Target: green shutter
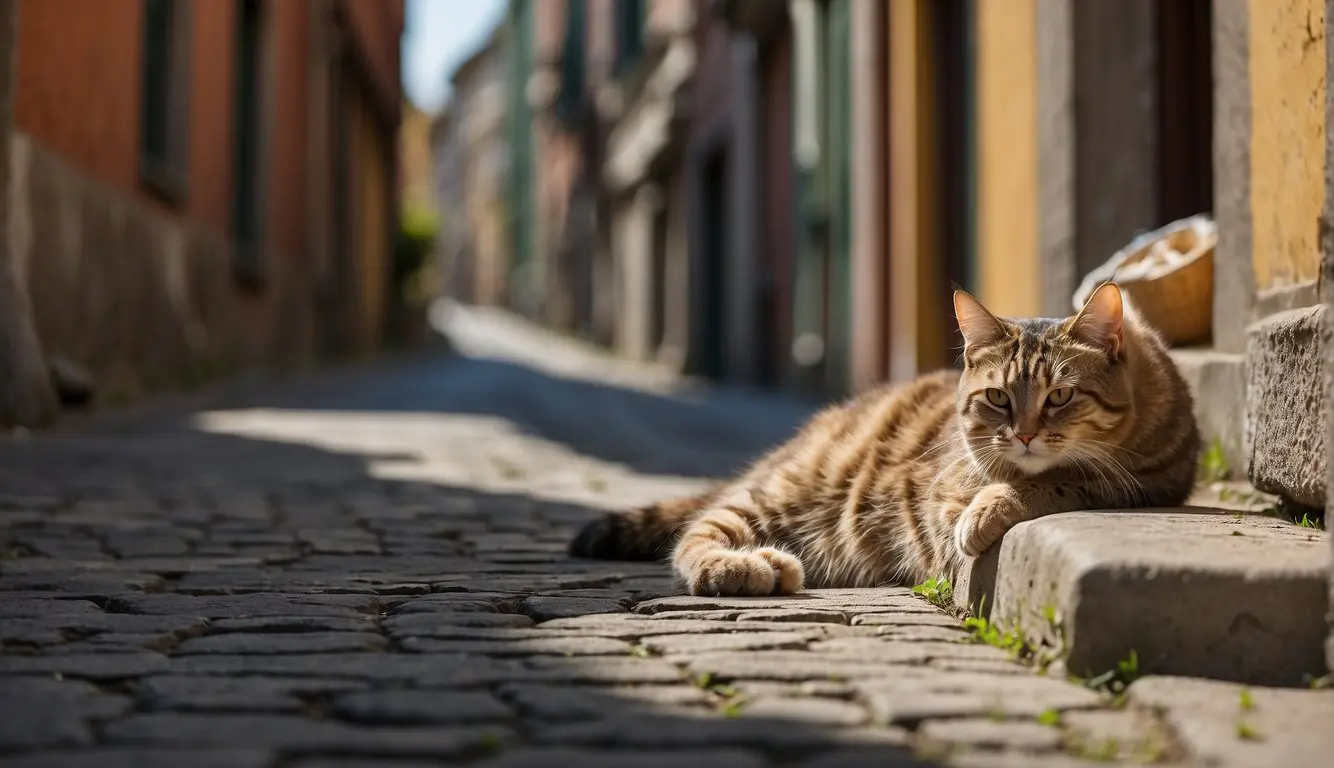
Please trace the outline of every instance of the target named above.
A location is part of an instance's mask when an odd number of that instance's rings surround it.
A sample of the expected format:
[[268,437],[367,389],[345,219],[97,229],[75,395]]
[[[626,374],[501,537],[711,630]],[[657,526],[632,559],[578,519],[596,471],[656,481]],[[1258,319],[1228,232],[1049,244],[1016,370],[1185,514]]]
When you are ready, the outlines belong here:
[[825,178],[825,199],[829,228],[827,249],[828,267],[825,387],[832,393],[842,394],[848,389],[851,339],[851,238],[852,234],[851,167],[851,0],[828,0],[826,7],[825,81],[826,97],[825,124],[821,170]]
[[616,0],[615,11],[617,42],[616,73],[620,74],[635,64],[643,53],[643,31],[646,14],[643,0]]
[[532,71],[533,27],[533,8],[530,0],[512,0],[509,10],[506,44],[508,56],[509,98],[507,119],[511,158],[508,192],[508,215],[511,225],[511,287],[526,292],[526,286],[513,279],[516,275],[526,278],[535,249],[534,160],[533,116],[526,97],[528,79]]
[[567,4],[565,33],[561,57],[561,80],[557,110],[558,117],[568,122],[578,120],[580,108],[583,102],[585,83],[584,33],[586,22],[586,0],[568,0]]

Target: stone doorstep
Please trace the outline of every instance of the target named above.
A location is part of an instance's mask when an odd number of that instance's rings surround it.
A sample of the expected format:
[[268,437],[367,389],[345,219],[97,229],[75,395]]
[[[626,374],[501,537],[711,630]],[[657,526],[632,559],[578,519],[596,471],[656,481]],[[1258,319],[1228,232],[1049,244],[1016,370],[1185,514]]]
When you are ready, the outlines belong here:
[[1217,439],[1220,443],[1229,466],[1237,476],[1244,476],[1247,456],[1244,451],[1244,419],[1240,416],[1246,412],[1246,359],[1244,354],[1229,354],[1206,348],[1178,348],[1170,350],[1170,356],[1191,391],[1198,428],[1206,445]]
[[[983,604],[997,626],[1020,628],[1031,643],[1063,648],[1068,671],[1083,677],[1111,670],[1134,649],[1141,674],[1181,675],[1262,685],[1292,686],[1326,673],[1324,646],[1328,632],[1330,546],[1327,533],[1268,518],[1203,507],[1065,513],[1019,524],[957,579],[954,602],[964,610]],[[1059,627],[1047,621],[1048,608],[1054,609]]]
[[1327,422],[1320,338],[1325,310],[1323,306],[1277,313],[1249,327],[1246,360],[1247,387],[1244,441],[1247,477],[1259,490],[1284,496],[1310,508],[1323,508],[1326,503]]

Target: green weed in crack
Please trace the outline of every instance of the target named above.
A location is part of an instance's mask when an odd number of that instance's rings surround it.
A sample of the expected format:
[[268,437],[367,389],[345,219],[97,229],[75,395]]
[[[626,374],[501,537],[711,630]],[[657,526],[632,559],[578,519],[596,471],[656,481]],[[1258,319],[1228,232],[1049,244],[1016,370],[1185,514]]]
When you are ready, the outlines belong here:
[[970,640],[975,643],[989,645],[1005,651],[1016,659],[1029,658],[1032,650],[1021,633],[1014,629],[1002,630],[992,621],[981,615],[982,608],[977,616],[968,617],[964,621],[964,627],[970,634]]
[[1116,667],[1101,674],[1083,681],[1084,685],[1090,688],[1108,693],[1116,697],[1122,696],[1130,685],[1140,677],[1139,656],[1133,648],[1126,658],[1117,662]]
[[912,587],[912,593],[917,596],[944,610],[952,610],[953,587],[951,582],[943,577],[927,579],[924,583]]
[[715,680],[709,672],[703,672],[690,680],[696,687],[712,696],[722,716],[730,718],[739,716],[748,702],[744,696],[732,686]]
[[1243,687],[1239,692],[1238,699],[1239,714],[1235,723],[1235,729],[1238,739],[1245,741],[1262,741],[1262,736],[1245,718],[1246,714],[1252,712],[1256,709],[1256,703],[1253,696],[1248,688]]
[[1230,469],[1227,463],[1225,453],[1221,442],[1218,438],[1214,438],[1201,454],[1199,465],[1199,476],[1202,481],[1210,483],[1226,480],[1230,474]]

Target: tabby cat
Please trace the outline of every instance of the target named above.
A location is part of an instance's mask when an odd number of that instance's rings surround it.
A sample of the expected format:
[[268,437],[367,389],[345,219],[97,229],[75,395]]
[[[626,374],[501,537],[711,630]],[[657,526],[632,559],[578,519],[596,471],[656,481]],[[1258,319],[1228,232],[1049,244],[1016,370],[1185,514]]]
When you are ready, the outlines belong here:
[[879,388],[817,414],[797,436],[762,459],[739,478],[696,497],[609,516],[588,525],[570,545],[571,555],[606,559],[651,560],[669,554],[692,595],[789,595],[804,587],[864,587],[915,583],[937,575],[954,575],[966,560],[985,551],[1020,521],[1072,510],[1180,505],[1192,490],[1199,443],[1190,394],[1156,332],[1145,324],[1114,283],[1100,285],[1076,316],[1064,319],[1000,320],[965,291],[954,294],[954,309],[964,341],[963,370],[928,374],[905,386]]

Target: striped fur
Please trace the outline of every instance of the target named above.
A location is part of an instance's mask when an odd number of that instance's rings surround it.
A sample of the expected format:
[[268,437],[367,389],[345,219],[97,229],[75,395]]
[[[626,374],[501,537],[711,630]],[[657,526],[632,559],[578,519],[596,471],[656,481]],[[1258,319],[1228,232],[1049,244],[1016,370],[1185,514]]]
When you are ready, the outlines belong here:
[[956,311],[965,340],[964,370],[932,373],[906,385],[880,387],[816,415],[801,432],[736,479],[701,496],[607,517],[588,526],[571,545],[572,555],[613,559],[655,559],[669,555],[692,594],[749,595],[790,594],[804,587],[860,587],[915,583],[936,575],[954,576],[961,565],[997,542],[1007,529],[1024,520],[1076,509],[1180,505],[1191,491],[1199,445],[1190,394],[1156,333],[1142,322],[1114,285],[1101,287],[1076,318],[999,321],[968,294],[956,293]]

